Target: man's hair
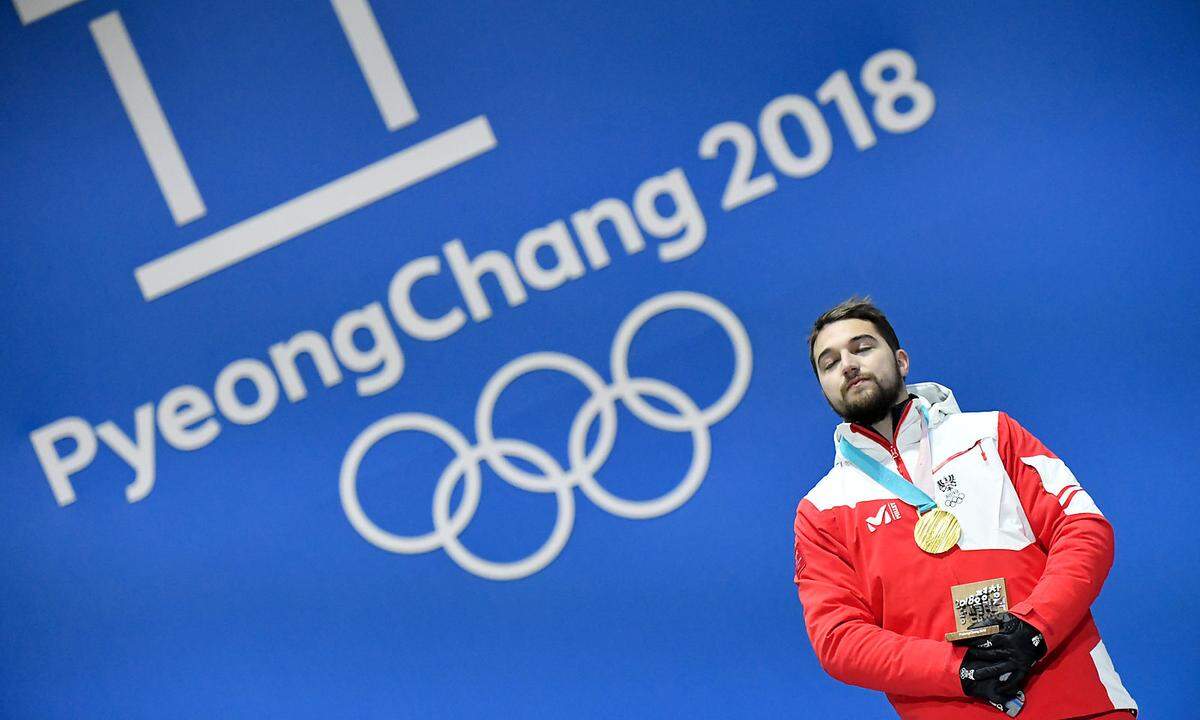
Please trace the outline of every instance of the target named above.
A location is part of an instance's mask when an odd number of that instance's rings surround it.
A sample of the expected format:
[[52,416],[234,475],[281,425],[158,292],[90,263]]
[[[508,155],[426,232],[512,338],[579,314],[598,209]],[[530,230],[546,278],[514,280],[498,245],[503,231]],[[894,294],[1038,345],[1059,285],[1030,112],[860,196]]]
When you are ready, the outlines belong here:
[[828,325],[842,320],[853,319],[865,320],[872,323],[894,353],[900,346],[896,333],[883,312],[874,304],[869,296],[852,296],[820,315],[813,324],[808,343],[810,360],[814,373],[817,373],[816,360],[813,354],[816,337],[821,330]]

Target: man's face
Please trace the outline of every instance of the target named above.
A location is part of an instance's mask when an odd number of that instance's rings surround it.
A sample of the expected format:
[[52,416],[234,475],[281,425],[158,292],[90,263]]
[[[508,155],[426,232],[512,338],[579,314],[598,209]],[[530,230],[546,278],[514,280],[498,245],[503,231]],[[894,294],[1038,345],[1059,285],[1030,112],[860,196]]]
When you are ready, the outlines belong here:
[[816,368],[823,392],[832,409],[845,420],[864,425],[870,425],[884,418],[891,407],[903,399],[904,379],[908,371],[908,356],[904,350],[892,351],[871,321],[857,319],[847,319],[828,324],[818,333],[813,348],[816,359]]

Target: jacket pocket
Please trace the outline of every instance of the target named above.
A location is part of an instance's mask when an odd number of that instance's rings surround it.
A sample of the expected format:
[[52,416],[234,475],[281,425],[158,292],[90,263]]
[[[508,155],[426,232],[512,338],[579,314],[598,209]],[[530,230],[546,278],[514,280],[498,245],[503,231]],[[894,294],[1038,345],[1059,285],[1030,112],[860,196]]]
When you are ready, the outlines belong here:
[[932,477],[935,487],[935,499],[941,507],[956,515],[962,530],[959,547],[964,550],[995,549],[1019,550],[1034,541],[1033,535],[1016,491],[1002,465],[992,439],[984,437],[952,453],[936,466]]

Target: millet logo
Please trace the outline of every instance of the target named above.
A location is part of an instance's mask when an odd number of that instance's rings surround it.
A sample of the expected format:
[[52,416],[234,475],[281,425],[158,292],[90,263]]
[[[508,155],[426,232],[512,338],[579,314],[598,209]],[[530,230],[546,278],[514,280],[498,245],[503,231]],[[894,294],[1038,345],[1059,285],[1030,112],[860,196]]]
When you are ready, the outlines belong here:
[[877,530],[879,526],[888,524],[894,520],[899,520],[901,515],[896,502],[889,502],[880,506],[877,512],[873,516],[866,518],[866,524],[869,532],[873,533]]

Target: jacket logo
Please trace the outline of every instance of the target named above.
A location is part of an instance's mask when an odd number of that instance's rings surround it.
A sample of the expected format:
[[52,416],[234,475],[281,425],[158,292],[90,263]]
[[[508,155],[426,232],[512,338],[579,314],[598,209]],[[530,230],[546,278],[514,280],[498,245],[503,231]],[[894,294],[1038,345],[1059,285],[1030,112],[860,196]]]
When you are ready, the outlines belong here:
[[944,505],[951,508],[960,504],[966,499],[966,495],[958,488],[954,474],[948,474],[937,481],[937,486],[944,496]]
[[877,530],[879,526],[889,524],[893,519],[899,520],[901,515],[896,502],[890,502],[881,506],[877,512],[872,516],[866,519],[866,524],[869,532],[873,533]]

